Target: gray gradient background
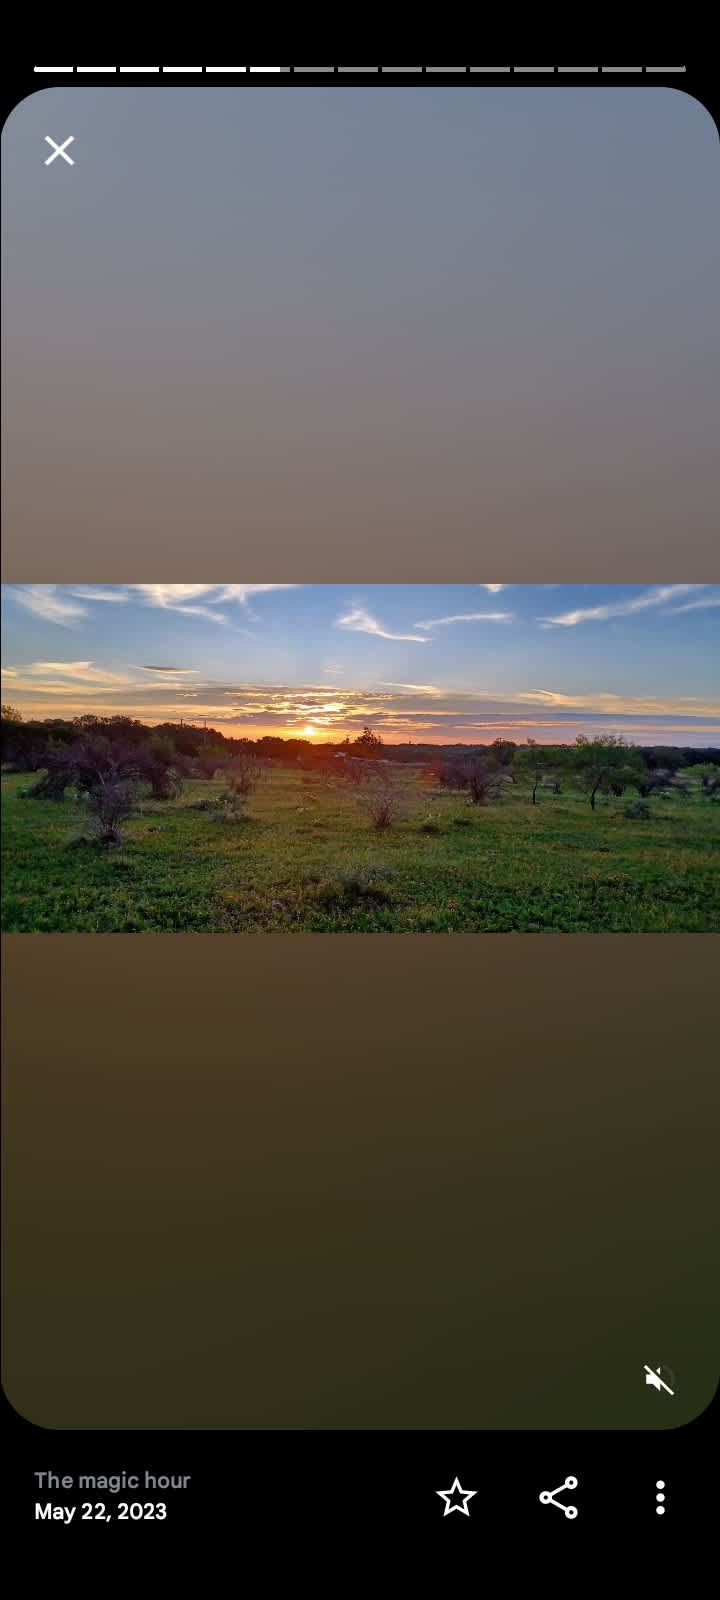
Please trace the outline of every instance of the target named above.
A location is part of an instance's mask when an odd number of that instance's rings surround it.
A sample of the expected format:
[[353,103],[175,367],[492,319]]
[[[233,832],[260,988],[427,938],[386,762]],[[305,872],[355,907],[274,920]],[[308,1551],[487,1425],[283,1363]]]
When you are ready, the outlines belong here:
[[[467,581],[476,576],[527,581],[707,581],[707,547],[717,525],[720,229],[718,135],[709,113],[680,91],[591,89],[262,90],[46,90],[16,107],[3,133],[6,245],[6,581],[226,580],[236,569],[258,581]],[[44,165],[46,133],[75,136],[75,166]]]
[[[48,1427],[652,1427],[684,1423],[707,1405],[717,1380],[715,1066],[717,940],[703,936],[399,939],[5,936],[6,1393],[23,1414]],[[712,581],[718,577],[715,378],[718,140],[708,114],[680,93],[552,93],[550,148],[513,91],[501,109],[525,186],[506,201],[507,142],[470,139],[463,179],[454,163],[485,116],[487,90],[456,97],[373,96],[378,134],[353,132],[361,95],[342,95],[334,140],[315,132],[312,165],[286,121],[322,122],[319,96],[221,96],[182,132],[164,95],[46,92],[17,109],[5,137],[9,268],[6,581],[307,580]],[[264,312],[232,281],[253,394],[237,372],[238,341],[217,234],[238,229],[217,210],[231,172],[268,159],[268,141],[291,196],[279,215],[261,170],[252,200],[265,222],[246,269]],[[71,128],[78,136],[78,169],[35,169],[42,134]],[[467,216],[469,165],[482,171],[506,248],[493,250],[493,228]],[[223,180],[191,149],[196,128],[211,113],[225,133]],[[475,292],[467,251],[472,222],[495,316],[464,322]],[[643,1362],[670,1362],[679,1392],[668,1406],[641,1385]],[[139,192],[128,234],[107,214],[123,176]],[[568,171],[550,232],[540,172]],[[295,224],[312,211],[326,218],[318,245]],[[583,146],[585,118],[599,123],[593,160]],[[92,183],[68,193],[84,156]],[[195,268],[206,270],[208,295],[198,307]],[[377,221],[366,240],[352,216]]]

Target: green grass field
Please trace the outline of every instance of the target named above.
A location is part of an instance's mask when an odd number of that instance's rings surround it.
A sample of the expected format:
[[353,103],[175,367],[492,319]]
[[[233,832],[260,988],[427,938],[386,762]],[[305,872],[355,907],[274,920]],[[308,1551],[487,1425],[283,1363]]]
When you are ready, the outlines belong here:
[[431,787],[418,771],[402,771],[403,814],[391,831],[375,832],[356,792],[340,782],[277,768],[271,771],[250,800],[244,822],[219,821],[196,803],[220,795],[223,782],[189,781],[179,799],[168,802],[143,800],[142,814],[124,824],[124,843],[111,849],[77,841],[88,824],[83,802],[72,793],[63,803],[21,798],[33,776],[3,775],[3,929],[15,932],[292,932],[703,932],[720,930],[720,806],[695,792],[686,799],[656,797],[650,801],[651,820],[631,820],[622,814],[633,793],[621,800],[601,798],[594,813],[582,794],[543,792],[534,808],[526,791],[509,786],[501,801],[485,806],[470,806],[464,797]]

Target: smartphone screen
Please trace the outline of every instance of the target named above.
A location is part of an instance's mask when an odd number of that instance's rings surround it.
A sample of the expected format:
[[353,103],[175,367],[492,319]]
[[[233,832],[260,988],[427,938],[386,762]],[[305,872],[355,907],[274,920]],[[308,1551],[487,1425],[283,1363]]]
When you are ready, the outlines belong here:
[[621,1515],[649,1543],[699,1506],[695,1464],[714,1425],[717,1378],[717,970],[720,923],[720,730],[718,504],[720,153],[712,96],[691,69],[20,68],[4,128],[3,936],[5,977],[5,1398],[23,1514],[39,1547],[52,1524],[164,1522],[163,1537],[200,1536],[228,1460],[256,1519],[264,1513],[256,1480],[289,1477],[302,1515],[320,1474],[336,1519],[383,1520],[376,1483],[387,1466],[402,1515],[424,1542],[511,1524],[564,1541],[619,1520],[607,1483],[625,1466],[634,1482]]

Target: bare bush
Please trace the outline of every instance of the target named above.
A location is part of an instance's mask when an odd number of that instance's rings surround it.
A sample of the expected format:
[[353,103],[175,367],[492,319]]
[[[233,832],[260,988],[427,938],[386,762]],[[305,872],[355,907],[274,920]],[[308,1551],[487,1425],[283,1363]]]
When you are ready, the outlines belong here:
[[467,762],[458,760],[443,761],[433,770],[439,784],[443,787],[456,790],[465,788],[467,781]]
[[343,762],[338,764],[342,769],[342,777],[350,786],[358,788],[367,786],[378,781],[382,770],[377,762],[367,757],[354,757],[348,756]]
[[469,792],[470,798],[474,805],[485,805],[497,797],[499,780],[498,773],[492,769],[479,765],[473,765],[468,771],[466,786]]
[[498,767],[482,761],[473,756],[461,759],[442,762],[437,771],[438,780],[442,786],[451,789],[468,791],[471,803],[479,805],[486,804],[497,796],[500,785],[504,780],[504,775]]
[[249,819],[245,796],[236,792],[232,787],[221,793],[209,807],[209,813],[213,820],[231,824],[246,823]]
[[228,770],[229,785],[232,793],[239,797],[246,797],[253,793],[264,776],[263,766],[251,756],[244,754],[234,760]]
[[372,824],[376,831],[385,831],[391,828],[399,818],[401,810],[401,798],[397,790],[388,785],[366,789],[362,802],[365,810]]
[[122,840],[121,823],[138,812],[137,791],[132,782],[112,775],[99,774],[95,784],[87,793],[87,804],[92,816],[93,825],[100,842],[105,845],[118,843]]

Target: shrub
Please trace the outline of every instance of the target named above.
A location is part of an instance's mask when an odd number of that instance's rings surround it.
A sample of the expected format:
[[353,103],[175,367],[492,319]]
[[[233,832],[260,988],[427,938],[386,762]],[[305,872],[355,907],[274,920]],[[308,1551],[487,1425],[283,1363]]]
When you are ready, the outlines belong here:
[[646,799],[653,795],[662,793],[672,782],[671,777],[655,771],[649,771],[637,778],[637,788],[641,798]]
[[495,798],[504,775],[497,766],[474,757],[470,757],[457,760],[450,760],[442,762],[437,770],[438,781],[444,787],[457,790],[467,790],[473,804],[484,804]]
[[263,769],[259,762],[247,755],[242,755],[233,761],[228,770],[230,792],[239,797],[246,797],[253,793],[263,776]]
[[631,803],[625,807],[623,814],[626,818],[636,820],[647,820],[651,818],[652,812],[650,806],[642,799]]
[[249,819],[245,797],[237,793],[230,787],[221,793],[215,801],[210,803],[208,810],[213,820],[228,823],[246,823]]
[[[47,745],[40,764],[46,769],[51,786],[58,791],[70,787],[86,794],[96,790],[101,779],[133,782],[143,776],[142,761],[137,746],[126,740],[111,741],[103,735],[92,734],[68,746]],[[46,785],[36,786],[34,791],[47,793]]]
[[197,754],[194,762],[195,774],[209,780],[213,779],[218,771],[224,771],[228,764],[227,754],[223,746],[216,746],[208,745]]
[[112,775],[100,774],[94,786],[87,793],[87,804],[92,816],[93,824],[100,842],[105,845],[117,844],[122,839],[121,822],[136,814],[138,809],[136,789],[132,782]]
[[392,899],[386,884],[393,874],[391,867],[381,864],[354,864],[321,885],[318,898],[327,909],[334,906],[350,908],[362,904],[379,906],[389,904]]
[[363,797],[363,806],[373,826],[376,831],[385,831],[391,828],[398,819],[400,814],[400,797],[397,791],[388,785],[377,788],[369,788]]
[[145,780],[149,783],[153,799],[170,800],[179,797],[183,790],[183,780],[179,773],[173,769],[167,768],[152,760],[143,760],[140,764],[140,769]]
[[63,802],[66,789],[72,785],[75,779],[75,765],[72,750],[52,743],[45,745],[38,762],[41,773],[36,782],[28,789],[23,791],[23,798],[48,799],[57,802]]
[[475,766],[468,772],[467,785],[471,800],[474,805],[483,805],[488,803],[497,796],[498,774],[491,769]]
[[142,744],[125,737],[110,739],[104,735],[91,732],[87,737],[65,746],[50,742],[44,749],[40,763],[46,772],[28,792],[30,797],[62,800],[66,789],[72,787],[83,793],[95,793],[101,780],[133,782],[142,780],[148,784],[155,799],[174,799],[182,792],[182,779],[174,766],[169,766],[166,758],[175,756],[169,739],[156,736]]
[[382,771],[377,762],[368,757],[359,757],[349,756],[343,761],[336,764],[341,770],[340,774],[346,783],[353,787],[363,787],[379,780]]
[[588,793],[591,809],[595,809],[598,794],[607,793],[615,785],[625,787],[637,785],[645,777],[645,770],[640,753],[621,736],[608,734],[589,739],[581,734],[577,737],[569,757],[580,785]]
[[29,788],[21,791],[22,798],[31,798],[46,799],[56,802],[64,801],[66,789],[68,785],[67,775],[59,768],[48,768],[38,780]]
[[361,759],[373,759],[378,757],[383,747],[383,740],[366,725],[363,733],[352,742],[352,750]]
[[439,784],[443,787],[451,789],[463,789],[466,785],[466,762],[446,760],[441,762],[435,770],[435,775]]

